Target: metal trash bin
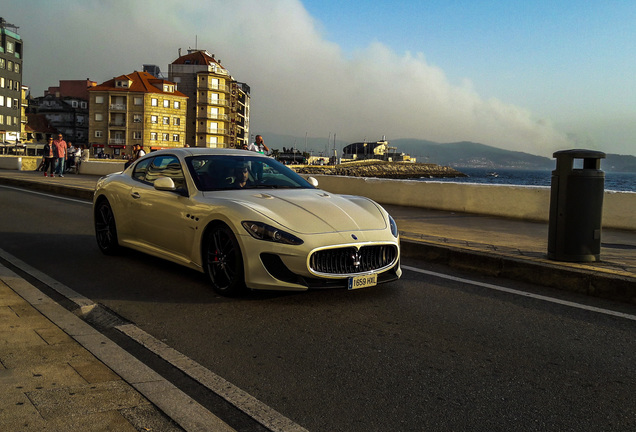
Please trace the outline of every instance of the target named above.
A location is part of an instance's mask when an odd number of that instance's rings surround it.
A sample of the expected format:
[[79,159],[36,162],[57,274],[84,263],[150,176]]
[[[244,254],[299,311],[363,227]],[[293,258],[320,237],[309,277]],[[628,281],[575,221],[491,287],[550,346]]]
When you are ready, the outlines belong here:
[[[605,153],[596,151],[575,149],[555,152],[553,156],[556,160],[556,169],[552,171],[550,205],[548,243],[548,258],[553,260],[575,262],[591,262],[600,260],[602,207],[603,203],[605,173],[600,170],[600,159],[605,158]],[[574,159],[583,159],[582,167],[575,168]]]

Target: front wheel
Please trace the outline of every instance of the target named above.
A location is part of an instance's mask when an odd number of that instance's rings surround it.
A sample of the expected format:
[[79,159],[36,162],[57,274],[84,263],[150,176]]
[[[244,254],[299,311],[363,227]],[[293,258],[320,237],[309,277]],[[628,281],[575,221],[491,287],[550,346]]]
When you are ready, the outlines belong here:
[[117,235],[117,231],[114,214],[108,200],[103,199],[97,203],[94,215],[94,222],[96,238],[99,249],[106,255],[114,255],[119,251],[119,247]]
[[203,252],[204,263],[205,269],[214,290],[218,293],[225,296],[234,296],[240,294],[245,290],[243,261],[239,244],[236,238],[228,226],[223,224],[219,224],[210,228],[206,234]]

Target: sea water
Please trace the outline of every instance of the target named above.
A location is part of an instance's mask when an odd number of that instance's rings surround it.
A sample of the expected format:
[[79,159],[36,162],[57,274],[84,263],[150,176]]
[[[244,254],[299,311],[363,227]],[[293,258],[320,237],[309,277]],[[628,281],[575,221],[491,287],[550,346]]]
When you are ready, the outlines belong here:
[[[491,184],[514,185],[543,186],[551,186],[551,182],[552,170],[546,170],[499,169],[497,170],[482,168],[458,168],[456,169],[469,177],[447,178],[424,178],[418,179],[424,181],[436,181],[466,183]],[[605,190],[636,192],[636,173],[627,173],[605,172]]]

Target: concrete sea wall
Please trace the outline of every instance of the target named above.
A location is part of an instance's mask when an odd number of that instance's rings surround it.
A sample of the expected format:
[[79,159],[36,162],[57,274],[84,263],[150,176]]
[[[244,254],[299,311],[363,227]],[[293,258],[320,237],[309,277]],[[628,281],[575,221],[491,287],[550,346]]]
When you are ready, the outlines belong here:
[[[323,175],[313,175],[319,182],[320,188],[333,193],[363,195],[383,204],[399,205],[457,212],[463,212],[545,222],[549,222],[550,187],[528,186],[493,185],[407,180],[396,180]],[[631,230],[636,230],[636,192],[606,192],[604,195],[602,227]]]

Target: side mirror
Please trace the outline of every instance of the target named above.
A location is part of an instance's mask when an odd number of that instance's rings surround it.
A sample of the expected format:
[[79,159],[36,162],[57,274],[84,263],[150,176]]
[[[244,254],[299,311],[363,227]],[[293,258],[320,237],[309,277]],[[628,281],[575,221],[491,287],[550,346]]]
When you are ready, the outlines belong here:
[[175,191],[176,187],[172,178],[168,177],[159,177],[158,179],[154,181],[154,188],[158,190],[165,191]]
[[318,187],[318,180],[316,178],[312,177],[308,177],[307,180],[313,187]]

